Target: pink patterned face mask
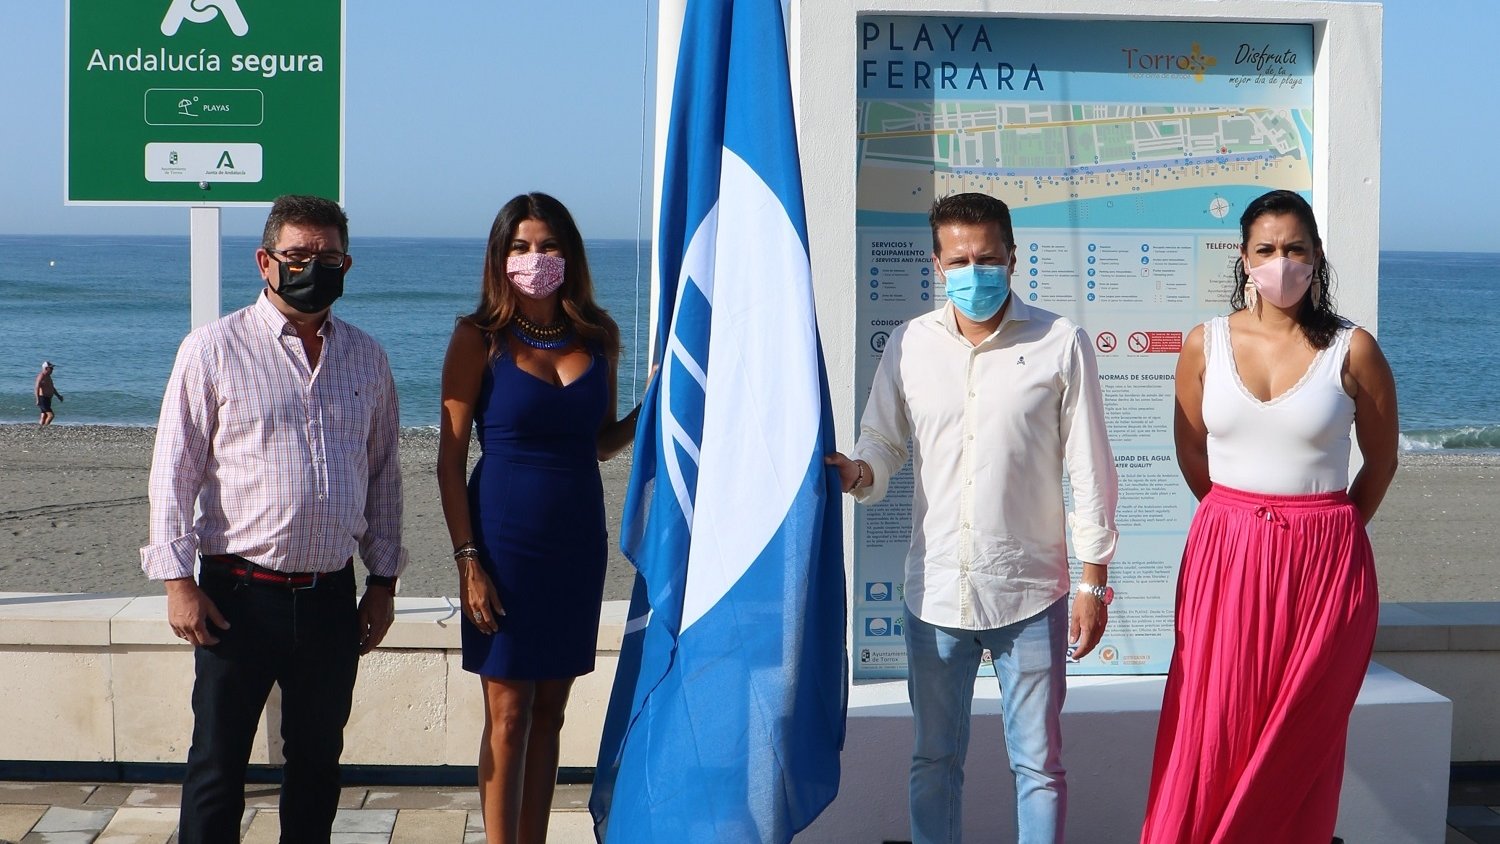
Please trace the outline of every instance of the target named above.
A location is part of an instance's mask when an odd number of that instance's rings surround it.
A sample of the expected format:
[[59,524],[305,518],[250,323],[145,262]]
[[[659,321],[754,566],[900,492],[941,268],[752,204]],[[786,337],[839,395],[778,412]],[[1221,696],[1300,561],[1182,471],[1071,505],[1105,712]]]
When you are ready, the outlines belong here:
[[559,256],[550,254],[532,252],[508,257],[506,270],[508,278],[520,293],[532,299],[542,299],[556,291],[564,281],[565,259]]
[[1314,266],[1285,257],[1277,257],[1246,271],[1260,296],[1278,308],[1288,308],[1298,303],[1309,290]]

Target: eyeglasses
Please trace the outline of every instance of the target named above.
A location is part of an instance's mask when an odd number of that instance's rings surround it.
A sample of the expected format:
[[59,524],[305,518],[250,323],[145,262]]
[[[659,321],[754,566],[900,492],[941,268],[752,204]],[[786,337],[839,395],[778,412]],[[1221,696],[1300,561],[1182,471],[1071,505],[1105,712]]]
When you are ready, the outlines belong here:
[[333,269],[345,267],[349,257],[347,253],[334,251],[314,253],[298,250],[283,251],[272,249],[266,249],[267,253],[280,263],[284,263],[293,269],[300,270],[305,269],[311,262],[315,261],[322,267]]

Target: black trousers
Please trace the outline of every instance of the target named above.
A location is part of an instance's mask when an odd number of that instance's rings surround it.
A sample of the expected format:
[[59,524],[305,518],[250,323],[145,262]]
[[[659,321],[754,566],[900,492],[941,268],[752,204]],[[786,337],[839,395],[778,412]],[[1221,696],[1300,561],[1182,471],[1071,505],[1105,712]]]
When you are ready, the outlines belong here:
[[358,629],[352,566],[320,579],[314,587],[299,590],[233,577],[205,562],[199,583],[230,623],[229,630],[214,630],[221,642],[195,651],[194,726],[184,782],[178,842],[182,844],[224,844],[238,841],[244,809],[244,780],[253,741],[272,683],[280,685],[282,695],[282,735],[285,761],[280,801],[281,843],[328,842],[340,794],[339,762],[358,664]]

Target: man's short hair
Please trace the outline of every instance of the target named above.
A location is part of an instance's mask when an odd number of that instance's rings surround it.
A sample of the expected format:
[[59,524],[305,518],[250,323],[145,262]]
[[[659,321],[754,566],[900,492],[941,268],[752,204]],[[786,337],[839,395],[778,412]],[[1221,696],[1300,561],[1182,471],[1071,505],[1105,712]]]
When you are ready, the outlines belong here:
[[929,216],[933,240],[933,251],[935,255],[940,253],[939,230],[941,226],[951,224],[983,225],[993,223],[998,225],[1007,249],[1014,249],[1015,241],[1010,213],[1006,204],[997,198],[986,194],[970,192],[951,195],[938,199],[933,203]]
[[268,216],[263,233],[262,248],[274,249],[284,227],[289,224],[319,228],[333,226],[338,228],[344,251],[349,249],[348,219],[345,213],[336,202],[322,197],[307,195],[284,195],[276,199]]

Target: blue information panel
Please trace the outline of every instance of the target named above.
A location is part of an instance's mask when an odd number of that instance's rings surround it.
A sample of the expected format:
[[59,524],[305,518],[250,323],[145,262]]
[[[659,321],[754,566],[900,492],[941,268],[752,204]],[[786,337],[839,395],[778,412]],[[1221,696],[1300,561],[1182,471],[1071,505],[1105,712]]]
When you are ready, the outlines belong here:
[[[930,260],[931,235],[925,218],[935,197],[978,191],[1003,199],[1012,210],[1019,251],[1012,294],[1078,321],[1094,339],[1120,482],[1119,543],[1110,578],[1117,595],[1105,639],[1073,673],[1166,673],[1173,643],[1173,601],[1179,557],[1195,503],[1176,467],[1172,436],[1172,375],[1183,337],[1192,326],[1228,310],[1239,241],[1238,217],[1248,202],[1272,188],[1311,192],[1313,27],[1306,25],[867,15],[858,25],[857,325],[861,352],[856,362],[857,419],[891,329],[945,301]],[[910,528],[911,473],[908,466],[879,505],[855,508],[855,678],[905,677],[902,594]]]

